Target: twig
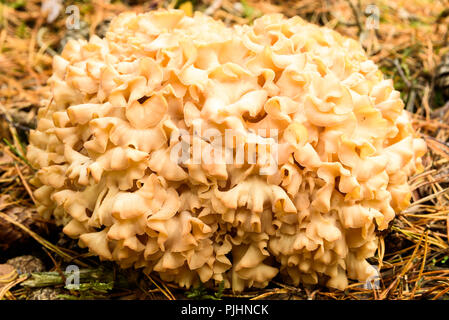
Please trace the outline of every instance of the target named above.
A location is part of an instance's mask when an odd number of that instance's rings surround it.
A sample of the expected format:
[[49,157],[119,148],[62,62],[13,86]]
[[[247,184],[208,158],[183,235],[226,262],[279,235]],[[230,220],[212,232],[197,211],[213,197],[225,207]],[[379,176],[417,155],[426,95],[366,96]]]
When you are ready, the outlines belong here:
[[3,300],[3,298],[8,291],[12,288],[18,284],[22,282],[28,278],[28,275],[21,275],[19,278],[12,282],[0,288],[0,300]]
[[410,267],[419,248],[423,238],[424,238],[425,233],[423,233],[419,241],[416,245],[414,250],[410,258],[406,264],[403,268],[401,272],[396,278],[387,290],[386,290],[380,295],[380,299],[384,299],[387,296],[389,292],[393,291],[394,292],[399,284],[399,280],[402,279],[407,272]]
[[0,211],[0,217],[23,230],[27,233],[38,242],[45,247],[50,250],[56,253],[62,257],[67,261],[73,261],[80,265],[84,267],[85,267],[89,266],[83,262],[78,260],[79,259],[74,259],[69,255],[64,252],[56,246],[46,240],[34,232],[29,229],[25,226],[19,222],[10,217],[4,213]]
[[47,249],[46,250],[45,247],[43,249],[50,258],[52,261],[55,267],[57,272],[58,272],[62,279],[65,284],[66,282],[66,278],[64,274],[60,268],[60,266],[54,258]]
[[36,199],[35,199],[32,191],[22,173],[18,165],[16,163],[14,164],[17,172],[27,192],[35,205],[37,205],[37,203]]
[[395,64],[396,69],[397,69],[400,76],[408,88],[411,88],[412,86],[411,82],[409,80],[406,76],[400,64],[398,59],[396,57],[393,61],[392,59],[394,66]]
[[[8,128],[10,132],[13,139],[14,145],[14,146],[16,149],[17,150],[22,149],[20,154],[23,152],[25,152],[25,150],[23,150],[23,146],[18,139],[18,137],[17,132],[14,126],[8,126]],[[13,120],[9,113],[4,106],[0,103],[0,110],[3,114],[8,123],[13,123]]]
[[272,291],[266,292],[250,299],[251,300],[259,300],[264,299],[272,295],[279,294],[285,294],[290,292],[289,290],[281,288],[277,288]]
[[38,46],[52,56],[59,54],[55,51],[48,45],[43,42],[43,37],[46,32],[47,32],[47,28],[45,27],[43,27],[38,30],[36,39]]
[[426,232],[424,247],[424,257],[423,255],[421,267],[412,292],[410,299],[413,299],[415,295],[415,293],[419,285],[424,269],[426,262],[427,253],[428,249],[428,233]]
[[144,273],[157,288],[170,300],[176,300],[174,296],[172,295],[170,291],[162,289],[157,283],[157,282],[152,279],[152,278],[148,273],[144,272]]
[[214,0],[212,4],[204,11],[204,14],[209,15],[213,15],[214,12],[222,6],[223,0]]
[[433,298],[432,299],[432,300],[436,300],[445,294],[449,292],[449,287],[448,287],[439,293]]
[[[356,24],[358,28],[358,35],[362,34],[364,30],[361,18],[361,15],[359,10],[354,4],[351,0],[346,0],[348,3],[350,7],[353,12],[356,22]],[[359,3],[360,5],[360,2]]]

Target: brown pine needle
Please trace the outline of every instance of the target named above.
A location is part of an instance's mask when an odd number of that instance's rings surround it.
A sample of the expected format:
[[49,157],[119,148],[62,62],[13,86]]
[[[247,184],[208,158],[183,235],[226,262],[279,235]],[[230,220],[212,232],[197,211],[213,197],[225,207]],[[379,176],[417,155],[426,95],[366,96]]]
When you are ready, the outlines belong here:
[[426,231],[425,237],[424,250],[424,254],[422,260],[422,262],[418,277],[415,282],[415,283],[410,299],[413,299],[415,295],[415,293],[419,285],[424,269],[426,262],[428,247],[428,232]]
[[28,275],[21,275],[19,278],[11,282],[0,288],[0,300],[3,300],[3,298],[9,291],[12,288],[18,284],[22,282],[28,278]]
[[[279,289],[254,289],[240,294],[226,293],[223,297],[251,299],[280,298],[277,293],[292,294],[302,298],[343,300],[352,299],[441,299],[447,297],[449,278],[449,144],[449,98],[437,84],[439,78],[438,67],[448,52],[449,18],[446,1],[391,0],[387,5],[392,8],[398,6],[405,12],[405,16],[399,15],[397,10],[385,10],[380,6],[382,18],[376,30],[371,30],[368,41],[362,44],[388,80],[392,79],[400,90],[414,127],[427,142],[429,151],[423,158],[423,171],[409,179],[413,195],[413,205],[399,214],[388,231],[381,234],[376,257],[368,261],[379,265],[382,282],[382,291],[360,289],[360,284],[351,280],[347,291],[329,290],[319,285],[309,289],[307,297],[303,286],[296,287],[282,283],[281,276],[271,281]],[[52,73],[52,59],[60,50],[60,44],[68,35],[63,13],[50,25],[40,11],[41,0],[16,1],[21,8],[14,8],[11,1],[0,4],[0,129],[2,133],[0,149],[4,157],[0,164],[0,179],[1,195],[8,195],[8,200],[0,204],[0,219],[5,219],[4,212],[12,207],[30,208],[35,200],[33,195],[34,187],[28,182],[34,173],[25,156],[25,138],[34,126],[38,108],[45,105],[44,99],[52,96],[45,84]],[[289,16],[298,15],[313,23],[323,24],[356,40],[360,40],[369,18],[364,10],[374,2],[370,0],[323,1],[310,0],[294,1],[246,0],[247,5],[259,13],[279,12]],[[163,6],[164,1],[100,1],[92,1],[93,10],[87,9],[89,1],[80,4],[81,20],[89,22],[88,30],[92,36],[98,26],[104,25],[104,20],[127,10],[139,12],[148,11],[150,3],[154,8]],[[194,9],[206,11],[211,17],[223,20],[227,25],[247,23],[251,20],[242,13],[238,0],[191,1]],[[27,232],[53,256],[57,254],[67,261],[76,261],[81,267],[92,253],[81,254],[55,245],[29,230]],[[175,299],[173,293],[183,290],[152,275],[149,279],[155,287],[145,293],[158,291],[168,299]],[[3,299],[20,299],[26,296],[25,291],[16,290],[2,294]],[[8,221],[22,229],[16,222]]]
[[18,165],[16,163],[14,164],[17,172],[28,194],[32,200],[35,205],[37,205],[36,199],[35,199],[32,191],[22,173]]
[[173,296],[169,290],[165,290],[159,286],[155,280],[153,280],[153,279],[149,274],[145,272],[145,274],[148,278],[159,290],[161,292],[170,300],[176,300],[174,296]]
[[62,251],[58,246],[54,245],[37,234],[19,222],[2,212],[0,212],[0,217],[23,230],[43,246],[49,250],[56,253],[66,260],[67,261],[72,261],[84,267],[88,267],[88,265],[81,261],[77,259],[72,258],[70,255]]

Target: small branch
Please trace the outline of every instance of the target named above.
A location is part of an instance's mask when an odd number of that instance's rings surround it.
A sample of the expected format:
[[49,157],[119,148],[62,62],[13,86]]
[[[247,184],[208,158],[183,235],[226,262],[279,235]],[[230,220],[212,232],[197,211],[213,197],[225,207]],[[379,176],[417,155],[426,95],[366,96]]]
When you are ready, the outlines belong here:
[[357,8],[351,0],[346,0],[352,10],[355,17],[356,22],[356,26],[357,26],[359,30],[358,32],[359,36],[363,31],[364,30],[363,26],[360,12],[359,8]]
[[411,88],[412,86],[411,82],[408,80],[400,64],[398,59],[396,57],[393,61],[393,63],[398,71],[399,74],[404,82],[408,88]]
[[214,0],[212,4],[204,11],[204,14],[211,16],[217,10],[222,6],[223,0]]

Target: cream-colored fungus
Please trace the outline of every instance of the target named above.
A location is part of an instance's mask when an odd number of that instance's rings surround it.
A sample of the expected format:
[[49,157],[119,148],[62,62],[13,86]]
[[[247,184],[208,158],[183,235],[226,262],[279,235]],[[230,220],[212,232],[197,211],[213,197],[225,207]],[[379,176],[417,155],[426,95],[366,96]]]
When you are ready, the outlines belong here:
[[[365,259],[373,256],[377,248],[376,230],[385,230],[397,213],[409,205],[411,192],[406,179],[421,167],[421,158],[426,149],[423,140],[416,138],[398,92],[367,57],[358,43],[331,30],[310,24],[297,17],[287,19],[278,14],[262,16],[251,25],[229,27],[198,12],[192,19],[178,10],[149,12],[145,14],[123,13],[113,21],[105,39],[94,36],[88,41],[70,41],[53,63],[54,74],[49,81],[53,95],[47,106],[40,109],[37,129],[31,133],[27,158],[39,170],[35,180],[39,212],[46,218],[54,217],[65,233],[105,260],[114,260],[123,267],[134,267],[157,272],[161,278],[187,287],[203,282],[221,282],[237,291],[250,287],[265,287],[279,272],[292,284],[322,282],[331,287],[345,289],[349,279],[364,281],[376,271]],[[187,139],[181,132],[193,134],[194,129],[215,129],[224,135],[225,129],[232,129],[239,133],[232,145],[242,143],[246,151],[250,149],[250,133],[259,129],[277,130],[278,163],[273,173],[263,175],[260,170],[268,165],[261,148],[256,148],[257,161],[253,164],[245,156],[244,163],[176,161],[169,155],[182,141],[198,142],[203,152],[214,142],[198,137]],[[261,141],[273,138],[269,133],[257,137]]]

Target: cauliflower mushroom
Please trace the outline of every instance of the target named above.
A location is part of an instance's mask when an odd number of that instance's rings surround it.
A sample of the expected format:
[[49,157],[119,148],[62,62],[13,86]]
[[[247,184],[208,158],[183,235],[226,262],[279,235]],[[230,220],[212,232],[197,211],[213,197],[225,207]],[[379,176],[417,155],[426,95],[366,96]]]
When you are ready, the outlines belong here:
[[[287,19],[279,14],[264,15],[249,25],[229,27],[201,13],[188,17],[180,10],[159,10],[143,14],[123,13],[113,20],[105,38],[91,37],[89,41],[71,40],[53,62],[53,75],[49,81],[53,96],[38,112],[38,128],[31,133],[27,156],[31,164],[39,169],[35,179],[38,210],[45,217],[53,216],[67,234],[104,260],[113,260],[123,267],[132,267],[157,272],[163,280],[189,287],[200,282],[221,282],[237,291],[250,287],[264,287],[279,273],[293,285],[322,283],[343,290],[351,279],[363,281],[376,272],[366,259],[373,256],[377,248],[376,231],[386,229],[397,213],[409,205],[411,195],[407,178],[421,168],[421,157],[426,151],[425,143],[416,137],[399,94],[364,52],[358,43],[331,30],[308,23],[297,17]],[[202,158],[221,140],[195,135],[196,130],[214,130],[228,141],[220,150],[235,155],[240,144],[245,152],[242,163],[221,161],[217,153],[211,152],[212,162]],[[191,147],[196,143],[199,149],[199,161],[172,159],[181,145]],[[275,169],[260,173],[274,160],[260,146],[267,142],[278,151]],[[230,139],[224,134],[229,128],[239,133]]]

